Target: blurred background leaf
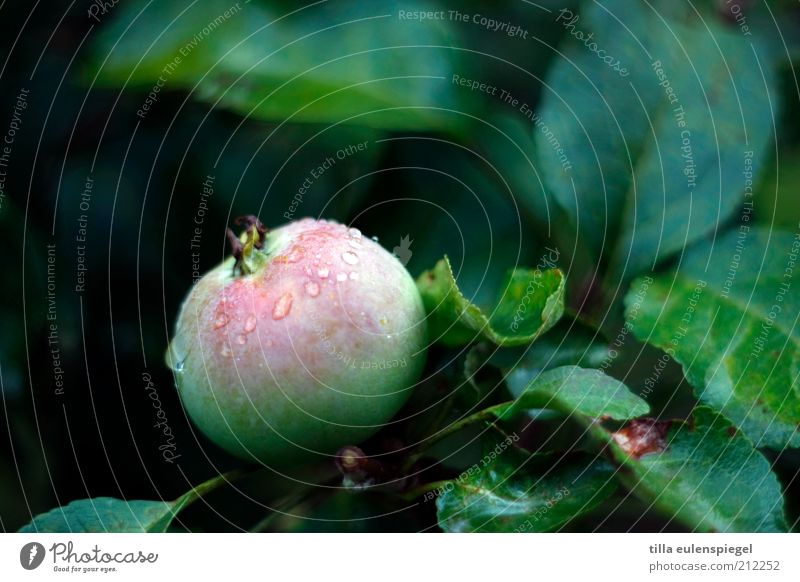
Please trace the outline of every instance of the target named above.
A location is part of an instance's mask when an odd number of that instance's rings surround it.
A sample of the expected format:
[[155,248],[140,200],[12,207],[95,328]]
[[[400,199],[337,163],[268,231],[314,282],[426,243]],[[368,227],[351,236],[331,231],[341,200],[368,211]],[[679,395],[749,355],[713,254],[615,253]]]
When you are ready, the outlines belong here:
[[[365,448],[407,447],[472,410],[509,399],[502,376],[517,365],[533,374],[560,365],[605,366],[638,395],[659,353],[627,339],[617,359],[606,354],[621,321],[602,311],[620,303],[624,290],[602,289],[594,271],[616,265],[601,249],[636,250],[637,269],[681,249],[672,243],[654,251],[652,222],[636,222],[617,198],[633,172],[624,157],[620,174],[610,173],[608,215],[593,178],[595,159],[582,166],[581,225],[570,224],[572,192],[559,187],[551,142],[530,117],[537,112],[564,146],[570,140],[550,117],[555,83],[562,75],[584,85],[556,88],[586,120],[597,100],[560,53],[581,64],[624,118],[621,127],[636,152],[650,129],[627,83],[614,83],[556,19],[561,8],[602,19],[595,37],[624,47],[637,67],[636,89],[649,107],[664,95],[636,44],[596,2],[541,0],[535,3],[474,0],[459,3],[332,0],[304,5],[281,0],[125,1],[92,18],[87,5],[56,0],[46,3],[4,3],[0,12],[0,103],[0,136],[8,127],[20,89],[31,91],[3,184],[0,238],[10,260],[0,292],[0,391],[7,430],[0,439],[0,529],[13,532],[41,512],[83,498],[175,499],[192,486],[238,464],[195,431],[182,409],[162,355],[178,308],[196,273],[211,269],[226,253],[224,230],[235,216],[257,212],[269,227],[300,216],[323,216],[352,224],[400,253],[415,277],[447,253],[461,290],[480,305],[493,303],[510,268],[536,265],[556,249],[557,265],[568,277],[568,315],[587,310],[609,339],[566,318],[531,347],[472,354],[471,371],[488,358],[489,378],[463,378],[467,349],[432,348],[427,380],[409,404],[410,420],[380,433]],[[795,228],[799,220],[792,169],[800,143],[798,93],[790,56],[782,56],[775,79],[765,55],[762,78],[750,47],[742,53],[741,32],[717,0],[695,3],[697,14],[676,1],[651,3],[700,56],[698,80],[662,26],[635,4],[601,1],[634,31],[655,58],[663,58],[683,102],[695,105],[706,88],[725,157],[696,159],[724,182],[695,197],[690,226],[686,209],[669,196],[675,182],[638,192],[652,216],[669,218],[665,242],[729,227],[742,200],[741,155],[727,156],[742,135],[731,129],[742,117],[729,114],[736,87],[754,150],[776,129],[775,158],[753,166],[760,179],[754,213],[762,223]],[[301,501],[270,527],[282,531],[410,531],[436,529],[435,503],[416,504],[381,493],[324,492]],[[184,530],[233,531],[250,528],[295,486],[296,475],[269,474],[191,506],[178,521]],[[488,436],[477,430],[442,441],[423,459],[414,480],[452,479],[481,458]],[[573,527],[674,529],[679,526],[630,498],[605,502]],[[755,32],[767,30],[770,43],[753,38],[759,57],[784,46],[798,55],[798,6],[776,1],[774,22],[758,3],[747,16]],[[47,244],[56,244],[57,322],[66,393],[55,395],[47,321]],[[575,443],[575,427],[555,418],[514,424],[526,445],[567,448]],[[516,37],[466,20],[400,20],[399,11],[428,9],[484,16],[521,27]],[[164,462],[153,407],[141,379],[149,373],[178,445],[179,463]],[[678,366],[673,364],[648,402],[659,414],[680,391],[683,413],[693,398]],[[795,450],[772,456],[795,518],[800,462]],[[77,294],[78,218],[86,214],[86,290]],[[336,469],[331,465],[304,468],[303,480],[316,485]],[[587,152],[580,127],[568,152],[574,167]],[[453,83],[453,75],[497,88],[494,94]],[[777,126],[763,112],[766,78]],[[719,65],[719,50],[726,50],[736,84]],[[693,124],[707,130],[705,102]],[[88,208],[81,207],[88,177],[93,185]],[[590,225],[610,223],[604,239]],[[590,136],[606,129],[586,123]],[[672,155],[664,176],[674,176]]]

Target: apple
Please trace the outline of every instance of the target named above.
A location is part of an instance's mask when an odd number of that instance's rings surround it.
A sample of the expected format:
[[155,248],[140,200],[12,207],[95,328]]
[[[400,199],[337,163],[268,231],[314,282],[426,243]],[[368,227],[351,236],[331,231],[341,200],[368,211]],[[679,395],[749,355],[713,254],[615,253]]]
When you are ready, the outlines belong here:
[[281,467],[333,454],[342,446],[359,443],[388,423],[408,399],[425,366],[427,342],[425,312],[415,282],[401,262],[375,241],[365,237],[356,229],[328,220],[302,219],[269,231],[254,217],[243,217],[244,231],[239,238],[228,232],[235,253],[198,280],[189,292],[181,308],[167,356],[183,404],[190,418],[209,439],[237,457]]

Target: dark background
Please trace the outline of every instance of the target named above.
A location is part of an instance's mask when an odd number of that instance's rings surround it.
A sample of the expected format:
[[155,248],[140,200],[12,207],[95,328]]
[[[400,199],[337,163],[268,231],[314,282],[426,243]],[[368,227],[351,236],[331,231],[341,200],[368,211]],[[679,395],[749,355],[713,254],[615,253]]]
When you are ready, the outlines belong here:
[[[176,498],[192,485],[241,464],[198,435],[185,417],[163,357],[178,307],[193,281],[190,241],[205,176],[215,176],[199,252],[201,272],[217,264],[226,254],[225,229],[237,215],[255,212],[270,227],[286,222],[282,216],[310,168],[343,145],[370,139],[368,151],[338,164],[313,185],[296,214],[332,218],[353,224],[391,249],[407,233],[415,242],[409,268],[415,276],[447,252],[455,265],[465,265],[463,283],[481,296],[493,293],[478,282],[484,269],[495,275],[516,264],[534,264],[561,218],[544,219],[536,200],[542,196],[534,180],[525,181],[528,203],[517,205],[494,173],[432,130],[403,131],[310,123],[279,123],[244,118],[233,110],[188,98],[185,89],[167,86],[143,121],[136,114],[147,95],[147,87],[88,86],[100,34],[114,20],[116,7],[98,24],[86,16],[90,3],[50,0],[46,3],[6,2],[0,8],[0,128],[5,132],[20,88],[31,90],[13,146],[0,218],[3,264],[0,310],[0,391],[4,430],[0,431],[0,530],[15,531],[35,514],[75,499],[102,496],[136,499]],[[381,520],[361,521],[357,517],[385,510],[386,500],[340,494],[305,508],[308,516],[343,515],[355,520],[345,525],[287,519],[282,530],[359,529],[417,530],[435,525],[433,504]],[[278,480],[242,484],[252,499],[236,494],[186,513],[195,529],[245,529],[264,515],[257,502],[267,503],[287,486]],[[543,75],[556,53],[544,44],[522,51],[520,43],[475,29],[463,29],[452,40],[470,48],[504,55],[521,67]],[[535,107],[542,87],[496,61],[472,55],[460,62],[461,70],[505,87]],[[494,17],[527,23],[529,31],[556,47],[564,30],[536,24],[524,2],[457,2],[459,10],[490,10]],[[47,245],[55,244],[56,323],[64,382],[63,394],[56,393],[48,333]],[[676,528],[631,499],[598,527],[603,530]],[[176,439],[179,464],[162,460],[152,404],[142,374],[150,374]],[[93,181],[87,231],[85,291],[76,293],[77,236],[81,195],[88,175]],[[520,162],[515,151],[502,149],[481,131],[466,131],[459,141],[503,168]],[[782,148],[798,152],[798,108],[796,103],[783,114]],[[796,225],[799,205],[796,190],[781,203],[779,220]],[[570,303],[578,306],[592,292],[579,277],[572,277]],[[459,106],[476,112],[476,96],[463,92]],[[432,201],[457,217],[460,232],[442,210],[409,199]],[[681,381],[676,365],[666,373],[664,383]],[[433,168],[459,177],[463,186],[444,174],[409,167]],[[787,23],[797,19],[797,7],[786,6]],[[478,190],[487,216],[466,188]],[[262,2],[281,11],[295,4]],[[600,519],[573,526],[595,528]],[[296,147],[302,149],[282,167]],[[795,456],[786,467],[799,466]]]

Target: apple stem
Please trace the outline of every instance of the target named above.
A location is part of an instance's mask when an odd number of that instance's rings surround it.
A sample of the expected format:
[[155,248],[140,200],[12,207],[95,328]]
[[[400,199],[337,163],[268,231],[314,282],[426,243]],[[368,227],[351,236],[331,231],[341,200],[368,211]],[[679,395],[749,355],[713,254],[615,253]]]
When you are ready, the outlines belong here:
[[238,238],[230,228],[227,229],[227,236],[233,255],[236,260],[234,267],[234,274],[248,275],[256,271],[264,264],[266,257],[264,253],[260,252],[264,245],[267,229],[255,215],[247,215],[236,218],[234,223],[245,228]]

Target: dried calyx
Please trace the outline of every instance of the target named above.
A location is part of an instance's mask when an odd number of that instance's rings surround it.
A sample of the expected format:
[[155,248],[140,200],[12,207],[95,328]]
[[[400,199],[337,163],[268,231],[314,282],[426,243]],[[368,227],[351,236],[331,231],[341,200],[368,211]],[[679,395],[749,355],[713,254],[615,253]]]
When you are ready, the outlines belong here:
[[234,275],[246,275],[254,272],[264,264],[264,255],[258,251],[263,249],[267,232],[266,228],[256,215],[246,215],[235,218],[234,223],[244,228],[238,238],[229,227],[226,233],[235,260],[234,269]]

